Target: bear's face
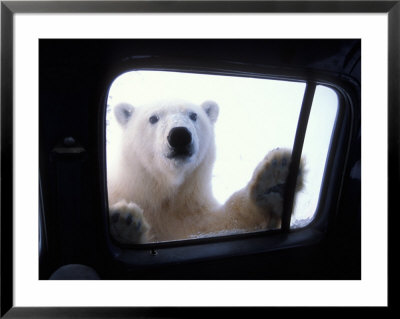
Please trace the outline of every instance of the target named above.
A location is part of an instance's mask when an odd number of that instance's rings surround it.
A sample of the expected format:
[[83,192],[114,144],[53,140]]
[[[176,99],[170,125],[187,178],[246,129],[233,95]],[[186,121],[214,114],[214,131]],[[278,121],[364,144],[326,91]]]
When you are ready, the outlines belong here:
[[122,152],[125,160],[133,165],[139,160],[142,167],[159,180],[166,179],[169,184],[181,184],[187,176],[202,164],[212,167],[215,155],[214,134],[213,125],[217,119],[219,110],[218,106],[215,102],[209,101],[205,102],[200,106],[184,102],[166,102],[147,107],[135,107],[126,103],[118,104],[115,108],[115,115],[123,130]]

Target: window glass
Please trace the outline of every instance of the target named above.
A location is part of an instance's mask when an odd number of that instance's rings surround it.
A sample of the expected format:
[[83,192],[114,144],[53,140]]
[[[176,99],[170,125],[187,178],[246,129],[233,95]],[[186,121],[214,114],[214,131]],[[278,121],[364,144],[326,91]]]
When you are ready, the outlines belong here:
[[312,221],[317,207],[322,180],[326,162],[335,121],[338,109],[338,98],[335,91],[325,86],[318,85],[315,92],[312,106],[303,147],[302,156],[306,163],[305,186],[301,193],[297,197],[291,221],[291,228],[297,228],[305,226]]
[[[268,79],[173,72],[140,70],[124,73],[114,81],[109,91],[106,120],[107,124],[107,168],[109,174],[117,166],[120,155],[121,139],[123,130],[115,118],[114,107],[122,102],[137,106],[149,105],[158,101],[174,99],[185,100],[198,105],[208,100],[214,100],[219,106],[218,118],[214,126],[216,149],[216,159],[212,175],[212,192],[216,200],[222,205],[235,192],[244,187],[249,182],[257,165],[268,152],[276,148],[292,148],[300,110],[306,85],[302,82],[280,81]],[[303,227],[311,221],[317,206],[324,168],[338,106],[337,93],[326,87],[317,85],[302,155],[306,161],[305,187],[298,193],[292,217],[292,227]]]

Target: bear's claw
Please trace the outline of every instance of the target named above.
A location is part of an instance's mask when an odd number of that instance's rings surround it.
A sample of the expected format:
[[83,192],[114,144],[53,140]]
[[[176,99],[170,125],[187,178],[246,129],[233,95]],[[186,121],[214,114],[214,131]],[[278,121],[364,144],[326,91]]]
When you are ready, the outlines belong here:
[[283,196],[284,188],[285,184],[278,184],[268,189],[264,194],[267,195],[271,193],[278,193],[282,196]]
[[111,218],[110,219],[112,223],[115,223],[119,220],[120,214],[119,212],[114,212],[111,214]]

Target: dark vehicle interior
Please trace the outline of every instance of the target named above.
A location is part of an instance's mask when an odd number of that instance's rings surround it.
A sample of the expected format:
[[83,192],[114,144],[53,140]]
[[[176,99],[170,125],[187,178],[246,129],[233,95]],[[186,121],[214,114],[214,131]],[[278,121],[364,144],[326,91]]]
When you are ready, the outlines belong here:
[[[68,270],[60,277],[51,277],[61,266],[80,265],[91,268],[100,279],[254,279],[361,279],[361,111],[361,39],[295,40],[158,39],[146,40],[131,39],[67,40],[41,39],[39,43],[39,172],[40,202],[39,279],[66,279],[81,275],[87,270]],[[119,74],[136,68],[285,79],[302,80],[310,87],[321,83],[336,90],[339,98],[340,108],[326,166],[315,219],[303,229],[289,229],[286,215],[281,229],[270,231],[175,242],[155,243],[132,246],[115,243],[109,235],[105,151],[105,119],[107,94],[110,84]],[[301,156],[302,138],[308,122],[300,118],[297,130],[299,140],[295,143],[293,156]]]

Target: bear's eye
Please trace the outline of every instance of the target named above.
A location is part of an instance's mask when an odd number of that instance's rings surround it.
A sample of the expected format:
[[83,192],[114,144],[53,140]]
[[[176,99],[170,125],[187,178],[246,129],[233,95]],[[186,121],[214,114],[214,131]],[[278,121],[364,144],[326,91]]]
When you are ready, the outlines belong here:
[[189,116],[192,121],[196,121],[197,119],[197,114],[193,112],[192,113],[191,112]]
[[149,122],[152,124],[156,124],[154,123],[158,122],[159,118],[157,115],[153,115],[149,118]]

